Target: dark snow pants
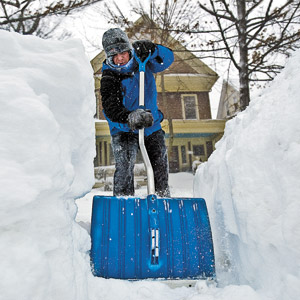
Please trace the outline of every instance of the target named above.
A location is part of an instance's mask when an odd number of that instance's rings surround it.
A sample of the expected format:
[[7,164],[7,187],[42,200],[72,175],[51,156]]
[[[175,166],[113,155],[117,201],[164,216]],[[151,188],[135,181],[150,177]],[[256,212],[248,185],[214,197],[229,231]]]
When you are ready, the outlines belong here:
[[[113,192],[114,196],[127,195],[134,195],[134,166],[139,147],[138,134],[127,132],[123,132],[112,136],[112,145],[115,161],[115,167]],[[168,183],[168,164],[167,149],[165,143],[164,130],[159,130],[146,137],[145,138],[145,145],[153,170],[154,174],[155,190],[158,196],[165,197],[169,197],[170,195]]]

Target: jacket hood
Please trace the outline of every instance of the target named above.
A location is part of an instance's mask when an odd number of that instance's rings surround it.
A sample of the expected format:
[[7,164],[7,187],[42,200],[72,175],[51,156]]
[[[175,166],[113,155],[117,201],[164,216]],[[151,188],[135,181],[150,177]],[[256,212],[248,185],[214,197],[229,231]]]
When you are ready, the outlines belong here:
[[110,59],[106,59],[103,64],[103,70],[110,69],[116,71],[120,73],[130,73],[134,72],[138,70],[138,64],[136,60],[134,58],[132,54],[131,57],[131,58],[127,64],[123,65],[115,65]]

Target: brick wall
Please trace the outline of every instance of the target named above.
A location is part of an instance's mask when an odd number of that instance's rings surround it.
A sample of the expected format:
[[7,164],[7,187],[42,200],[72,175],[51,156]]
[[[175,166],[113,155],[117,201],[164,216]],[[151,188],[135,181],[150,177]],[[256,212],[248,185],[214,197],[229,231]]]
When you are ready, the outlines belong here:
[[[167,93],[166,95],[168,107],[167,110],[164,106],[161,94],[158,94],[158,105],[161,111],[164,113],[165,117],[167,117],[167,112],[171,114],[170,117],[173,119],[183,119],[182,102],[182,95],[184,95],[184,93]],[[187,93],[188,95],[193,94],[193,95],[197,95],[198,105],[199,118],[202,119],[211,119],[211,113],[209,100],[209,96],[207,92],[197,92],[193,93]]]

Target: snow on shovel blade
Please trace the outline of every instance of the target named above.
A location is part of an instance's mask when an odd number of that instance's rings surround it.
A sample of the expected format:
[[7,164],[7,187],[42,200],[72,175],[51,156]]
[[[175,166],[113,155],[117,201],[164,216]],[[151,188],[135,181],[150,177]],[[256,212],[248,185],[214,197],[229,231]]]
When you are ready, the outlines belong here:
[[205,200],[201,198],[158,198],[154,195],[150,195],[146,198],[94,196],[93,203],[91,231],[92,246],[91,251],[91,262],[94,275],[106,278],[131,279],[161,278],[166,279],[194,279],[215,278],[215,272],[213,245],[209,220]]

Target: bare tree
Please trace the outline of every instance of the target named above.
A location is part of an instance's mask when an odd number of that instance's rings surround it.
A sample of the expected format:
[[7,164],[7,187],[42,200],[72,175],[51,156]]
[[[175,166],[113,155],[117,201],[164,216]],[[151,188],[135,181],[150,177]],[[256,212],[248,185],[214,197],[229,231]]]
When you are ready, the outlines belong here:
[[241,110],[244,110],[250,102],[250,91],[249,86],[251,81],[270,81],[279,73],[284,66],[284,57],[288,57],[291,51],[299,47],[300,33],[300,20],[299,15],[300,1],[287,0],[279,5],[275,5],[273,0],[208,0],[206,4],[199,0],[198,4],[200,8],[214,18],[214,22],[199,24],[198,29],[190,29],[185,32],[192,34],[197,34],[201,33],[203,39],[203,33],[209,34],[205,41],[195,47],[201,47],[202,58],[214,56],[223,59],[230,59],[233,64],[238,71],[239,75]]
[[[258,86],[272,80],[283,69],[286,59],[292,51],[300,47],[300,0],[284,0],[280,1],[270,0],[202,0],[197,2],[188,0],[177,1],[173,0],[164,0],[158,1],[150,0],[150,19],[154,22],[148,29],[152,30],[152,38],[172,48],[168,43],[172,41],[170,35],[187,47],[191,51],[197,54],[201,59],[226,60],[230,61],[237,71],[239,76],[241,110],[245,109],[250,101],[250,86]],[[114,2],[114,8],[106,4],[106,11],[110,22],[130,31],[131,23]],[[145,14],[145,8],[141,5],[135,6],[131,4],[131,9],[139,15]],[[186,49],[176,49],[175,51],[186,51]],[[163,34],[159,31],[157,27],[162,28]]]
[[17,32],[26,35],[37,35],[42,37],[46,37],[59,25],[60,19],[54,19],[55,17],[68,15],[72,12],[77,11],[95,3],[102,1],[103,0],[66,0],[50,1],[28,0],[0,0],[0,28],[5,30]]

